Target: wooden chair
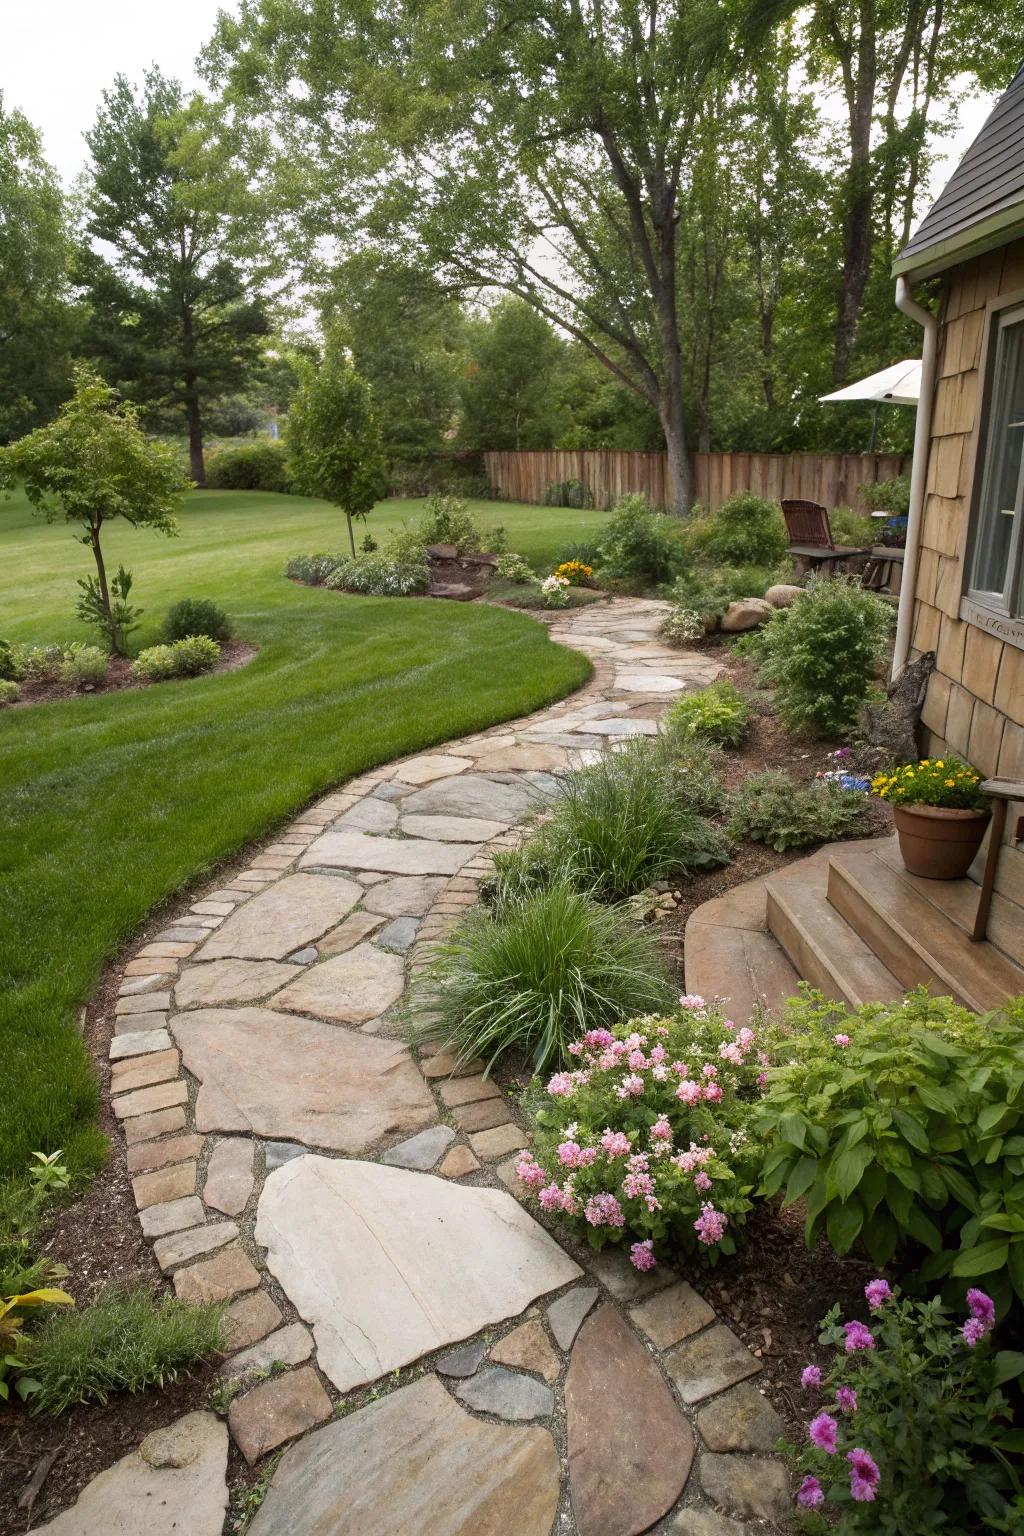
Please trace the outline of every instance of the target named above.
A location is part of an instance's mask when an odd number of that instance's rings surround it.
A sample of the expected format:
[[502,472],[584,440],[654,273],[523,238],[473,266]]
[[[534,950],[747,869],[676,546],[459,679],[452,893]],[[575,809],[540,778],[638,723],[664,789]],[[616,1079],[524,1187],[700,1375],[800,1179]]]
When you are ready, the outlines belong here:
[[823,570],[824,574],[832,576],[838,563],[871,555],[871,547],[838,546],[834,541],[826,508],[812,501],[789,499],[781,503],[790,544],[786,552],[797,562],[797,574],[802,575],[809,571]]
[[[970,938],[979,942],[985,939],[998,864],[1006,823],[1008,803],[1012,801],[1024,801],[1024,781],[997,777],[981,783],[980,790],[994,801],[993,812],[988,835],[988,844],[974,926]],[[1019,834],[1012,841],[1019,842]]]

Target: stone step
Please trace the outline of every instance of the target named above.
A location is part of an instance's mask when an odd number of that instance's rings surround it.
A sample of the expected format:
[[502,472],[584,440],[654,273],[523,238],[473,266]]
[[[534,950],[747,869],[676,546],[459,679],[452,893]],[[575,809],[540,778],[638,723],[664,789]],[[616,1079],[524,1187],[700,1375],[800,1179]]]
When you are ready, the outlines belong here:
[[769,878],[766,885],[766,912],[768,928],[800,976],[827,997],[857,1008],[868,1002],[900,999],[904,990],[900,982],[827,899],[829,865],[818,862],[811,865],[802,879]]
[[765,876],[737,886],[693,911],[687,923],[684,938],[684,970],[686,991],[708,998],[724,998],[735,1020],[745,1024],[758,1007],[778,1014],[788,998],[798,994],[800,976],[767,928]]
[[964,924],[950,915],[956,903],[964,904],[971,891],[925,890],[921,887],[947,887],[961,882],[934,882],[917,880],[891,861],[888,849],[847,847],[829,859],[828,902],[850,925],[905,988],[925,984],[936,995],[951,995],[972,1009],[983,1011],[999,1006],[1007,998],[1024,992],[1024,970],[989,942],[973,943]]

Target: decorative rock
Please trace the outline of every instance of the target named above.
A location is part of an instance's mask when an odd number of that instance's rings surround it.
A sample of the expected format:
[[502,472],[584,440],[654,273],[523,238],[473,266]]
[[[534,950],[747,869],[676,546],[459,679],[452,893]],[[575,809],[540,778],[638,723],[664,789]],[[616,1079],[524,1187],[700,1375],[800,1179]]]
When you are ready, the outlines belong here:
[[127,1169],[130,1174],[142,1173],[161,1168],[169,1164],[197,1159],[203,1148],[203,1137],[190,1133],[155,1142],[145,1142],[127,1149]]
[[141,1210],[194,1195],[196,1182],[196,1163],[192,1161],[178,1163],[159,1170],[142,1174],[132,1180],[133,1192],[137,1207]]
[[123,996],[118,998],[114,1008],[115,1016],[136,1015],[168,1010],[171,1003],[171,993],[166,991],[153,991],[140,996]]
[[550,771],[562,768],[567,764],[565,750],[543,745],[524,745],[499,748],[484,754],[475,764],[477,771],[513,771],[536,770]]
[[564,1351],[569,1351],[580,1327],[599,1296],[599,1290],[591,1287],[580,1287],[569,1292],[552,1303],[547,1311],[547,1322],[558,1345]]
[[230,1138],[216,1142],[207,1171],[203,1194],[205,1204],[230,1215],[238,1215],[245,1207],[252,1191],[254,1181],[253,1164],[255,1150],[252,1141],[240,1138]]
[[454,1184],[422,1174],[375,1164],[308,1156],[271,1173],[260,1198],[255,1240],[267,1249],[267,1264],[304,1318],[313,1324],[321,1367],[341,1391],[369,1382],[430,1352],[521,1312],[537,1296],[565,1284],[581,1272],[559,1247],[505,1192]]
[[31,1536],[133,1536],[144,1530],[147,1536],[183,1536],[182,1515],[186,1510],[188,1536],[221,1536],[228,1505],[226,1475],[228,1440],[226,1428],[211,1412],[193,1412],[148,1435],[135,1450],[92,1479],[81,1492],[75,1504],[42,1527],[36,1527]]
[[317,948],[319,956],[325,959],[345,952],[353,948],[364,939],[381,927],[385,918],[365,911],[360,911],[352,914],[318,942]]
[[699,1477],[703,1490],[712,1501],[738,1516],[783,1522],[792,1512],[789,1481],[782,1462],[757,1457],[713,1454],[709,1452],[701,1455],[699,1463]]
[[250,1536],[390,1536],[400,1532],[418,1536],[492,1536],[508,1530],[512,1511],[516,1536],[550,1536],[559,1500],[559,1461],[550,1433],[544,1428],[512,1428],[475,1420],[458,1406],[434,1376],[427,1376],[310,1435],[285,1453],[250,1529]]
[[[240,1350],[256,1342],[277,1328],[282,1320],[282,1313],[266,1291],[259,1289],[234,1301],[226,1308],[223,1319],[225,1338],[229,1348]],[[181,1271],[178,1278],[184,1278],[191,1271]]]
[[729,604],[722,618],[722,630],[728,633],[737,633],[751,630],[764,624],[774,611],[773,605],[764,599],[750,597]]
[[620,1248],[609,1248],[599,1251],[593,1251],[587,1254],[587,1265],[617,1300],[625,1302],[640,1299],[662,1289],[676,1279],[674,1271],[660,1264],[653,1270],[645,1272],[637,1271]]
[[214,1006],[251,1001],[269,995],[295,977],[288,965],[273,961],[224,959],[188,966],[177,980],[174,993],[176,1007]]
[[507,822],[470,817],[410,814],[403,817],[400,829],[407,835],[413,837],[433,838],[445,842],[483,843],[495,838],[506,829]]
[[171,1047],[172,1043],[169,1032],[165,1029],[126,1032],[112,1038],[109,1053],[110,1060],[114,1061],[163,1051]]
[[614,1307],[606,1304],[585,1321],[572,1352],[565,1387],[569,1472],[576,1522],[580,1536],[607,1536],[645,1531],[673,1506],[687,1482],[694,1455],[693,1436],[650,1354],[643,1348]]
[[210,1224],[176,1232],[159,1238],[154,1245],[154,1255],[165,1273],[198,1256],[230,1242],[238,1236],[238,1228],[233,1222]]
[[469,767],[469,763],[454,756],[442,755],[424,755],[398,765],[395,774],[396,780],[413,785],[422,785],[460,773]]
[[277,881],[234,912],[207,941],[200,952],[203,960],[231,957],[280,960],[297,948],[318,938],[342,919],[359,901],[363,890],[354,881],[326,876],[298,873]]
[[548,1341],[542,1325],[538,1320],[533,1319],[521,1325],[492,1348],[489,1358],[495,1363],[542,1376],[549,1383],[556,1380],[560,1372],[560,1364]]
[[382,1160],[386,1165],[424,1171],[432,1169],[441,1155],[455,1138],[455,1132],[448,1126],[439,1125],[428,1129],[392,1148],[383,1155]]
[[268,1452],[332,1416],[331,1403],[313,1368],[307,1366],[264,1382],[243,1396],[232,1401],[227,1416],[232,1436],[250,1466]]
[[794,602],[796,598],[802,595],[805,589],[797,585],[783,584],[777,584],[768,588],[764,595],[764,600],[775,608],[787,608]]
[[194,1195],[150,1207],[139,1213],[143,1234],[148,1238],[156,1238],[205,1223],[206,1214],[201,1201]]
[[447,884],[444,879],[424,876],[398,876],[376,885],[364,895],[363,906],[366,912],[386,917],[410,916],[419,917],[424,915]]
[[464,1379],[473,1375],[479,1367],[486,1352],[486,1343],[480,1339],[469,1343],[443,1357],[435,1366],[438,1373],[448,1378]]
[[478,1076],[454,1079],[440,1084],[440,1092],[442,1100],[447,1107],[454,1107],[473,1102],[502,1097],[501,1090],[493,1080]]
[[468,1146],[460,1145],[453,1148],[444,1159],[438,1170],[441,1175],[450,1178],[460,1178],[478,1170],[481,1165]]
[[287,956],[287,963],[291,965],[304,966],[315,962],[319,957],[319,952],[316,946],[307,946]]
[[146,1014],[117,1016],[113,1022],[113,1031],[115,1036],[128,1034],[133,1035],[143,1032],[155,1032],[165,1030],[168,1022],[168,1016],[166,1012],[155,1012]]
[[266,1009],[244,1008],[232,1010],[199,1010],[175,1017],[174,1029],[187,1067],[200,1081],[195,1124],[200,1131],[245,1131],[277,1139],[291,1139],[350,1153],[358,1152],[384,1136],[419,1130],[436,1119],[434,1102],[405,1046],[397,1041],[355,1036],[327,1025]]
[[490,1367],[482,1370],[456,1390],[456,1395],[471,1408],[510,1420],[523,1421],[549,1416],[553,1412],[554,1400],[551,1389],[532,1378],[498,1367]]
[[715,1311],[687,1282],[678,1282],[631,1310],[631,1318],[658,1349],[666,1349],[715,1321]]
[[532,788],[520,780],[506,784],[483,774],[468,772],[455,779],[448,779],[416,792],[405,799],[402,807],[404,816],[417,815],[481,818],[491,822],[514,823],[540,807],[540,798]]
[[444,1077],[459,1077],[479,1074],[485,1065],[479,1057],[459,1061],[455,1056],[445,1051],[435,1050],[429,1056],[421,1046],[421,1058],[420,1067],[424,1076],[432,1080]]
[[232,1242],[212,1258],[177,1271],[174,1277],[175,1292],[180,1299],[193,1303],[216,1302],[236,1295],[241,1292],[255,1290],[260,1284],[260,1274],[239,1244]]
[[453,875],[478,852],[477,846],[470,844],[447,844],[429,840],[376,837],[355,831],[325,833],[311,845],[301,860],[301,867],[337,867],[356,870],[365,869],[403,875]]
[[510,1123],[469,1135],[469,1142],[473,1152],[485,1161],[493,1161],[513,1151],[524,1148],[529,1144],[524,1132],[516,1125]]
[[379,933],[375,942],[384,949],[399,954],[404,954],[411,948],[420,925],[418,919],[407,916],[393,920]]
[[780,1416],[760,1392],[752,1384],[744,1383],[713,1399],[698,1415],[698,1426],[705,1445],[712,1452],[768,1453],[774,1450],[779,1439],[786,1431]]
[[666,1367],[685,1403],[691,1406],[759,1372],[760,1365],[728,1327],[719,1324],[692,1338],[684,1341],[666,1357]]
[[470,1132],[479,1132],[503,1125],[510,1121],[510,1112],[506,1102],[501,1096],[457,1107],[453,1112],[456,1122],[463,1131]]
[[236,1355],[221,1368],[220,1375],[228,1379],[236,1379],[254,1371],[266,1372],[274,1365],[281,1364],[290,1366],[300,1364],[309,1358],[313,1350],[313,1338],[301,1323],[293,1323],[278,1330]]

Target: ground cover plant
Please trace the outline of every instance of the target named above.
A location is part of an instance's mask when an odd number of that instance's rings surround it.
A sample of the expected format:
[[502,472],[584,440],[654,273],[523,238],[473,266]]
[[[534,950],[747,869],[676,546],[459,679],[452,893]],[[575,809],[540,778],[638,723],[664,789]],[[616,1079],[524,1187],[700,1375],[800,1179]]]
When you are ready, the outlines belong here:
[[[238,634],[259,649],[250,665],[189,683],[84,696],[4,712],[0,718],[0,787],[7,834],[0,904],[4,975],[0,993],[0,1038],[6,1086],[0,1107],[0,1174],[21,1174],[34,1150],[62,1147],[75,1177],[99,1165],[105,1146],[95,1124],[99,1087],[73,1017],[110,959],[149,912],[185,884],[244,847],[330,785],[383,761],[541,706],[583,681],[589,668],[582,658],[549,642],[542,628],[514,614],[475,605],[359,600],[298,587],[280,578],[285,557],[297,547],[329,548],[340,532],[337,510],[306,498],[209,491],[187,497],[176,541],[153,541],[122,523],[104,530],[112,559],[130,561],[145,544],[147,611],[137,636],[143,647],[159,642],[162,613],[187,590],[230,608]],[[35,519],[23,496],[0,504],[0,587],[5,639],[37,643],[65,630],[69,586],[92,557],[62,530]],[[577,526],[600,527],[605,515],[506,505],[502,517],[529,558],[550,563]],[[382,532],[397,531],[420,511],[415,503],[386,503],[373,516]]]
[[174,678],[194,677],[211,670],[220,658],[220,647],[216,641],[201,633],[167,644],[143,649],[132,665],[132,674],[147,682],[156,682]]
[[720,679],[711,685],[689,694],[683,694],[669,707],[662,719],[662,729],[669,737],[689,741],[695,738],[722,746],[738,747],[745,736],[751,716],[750,705],[730,679]]
[[835,780],[819,780],[811,784],[801,784],[785,771],[769,769],[749,776],[728,796],[728,832],[731,837],[767,844],[777,852],[812,844],[869,834],[872,828],[869,800],[862,790],[845,788]]

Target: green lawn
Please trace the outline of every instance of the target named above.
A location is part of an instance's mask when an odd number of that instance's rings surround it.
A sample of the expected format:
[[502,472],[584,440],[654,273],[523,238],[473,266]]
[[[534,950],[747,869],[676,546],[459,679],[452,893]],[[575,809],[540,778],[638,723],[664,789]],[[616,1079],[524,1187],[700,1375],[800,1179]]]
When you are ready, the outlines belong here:
[[[105,542],[108,564],[122,560],[136,572],[134,595],[147,612],[133,646],[154,643],[165,608],[182,596],[212,597],[229,609],[240,637],[259,646],[257,658],[235,673],[0,712],[0,954],[0,1175],[22,1171],[33,1150],[63,1147],[76,1171],[86,1172],[104,1156],[95,1118],[98,1091],[85,1050],[71,1025],[76,1007],[88,997],[106,960],[134,933],[147,912],[331,786],[376,764],[541,706],[577,687],[590,670],[581,655],[551,645],[544,630],[524,615],[473,605],[350,597],[288,583],[281,574],[288,554],[341,547],[343,526],[333,509],[315,501],[261,494],[210,492],[190,496],[174,541],[111,524]],[[89,555],[62,523],[46,526],[17,499],[0,503],[0,636],[22,640],[66,640],[86,633],[73,617],[76,577],[92,569]],[[476,509],[483,523],[504,522],[513,547],[541,566],[553,561],[566,541],[590,536],[602,523],[603,513],[482,503]],[[375,536],[416,516],[417,502],[388,502],[370,518]]]

